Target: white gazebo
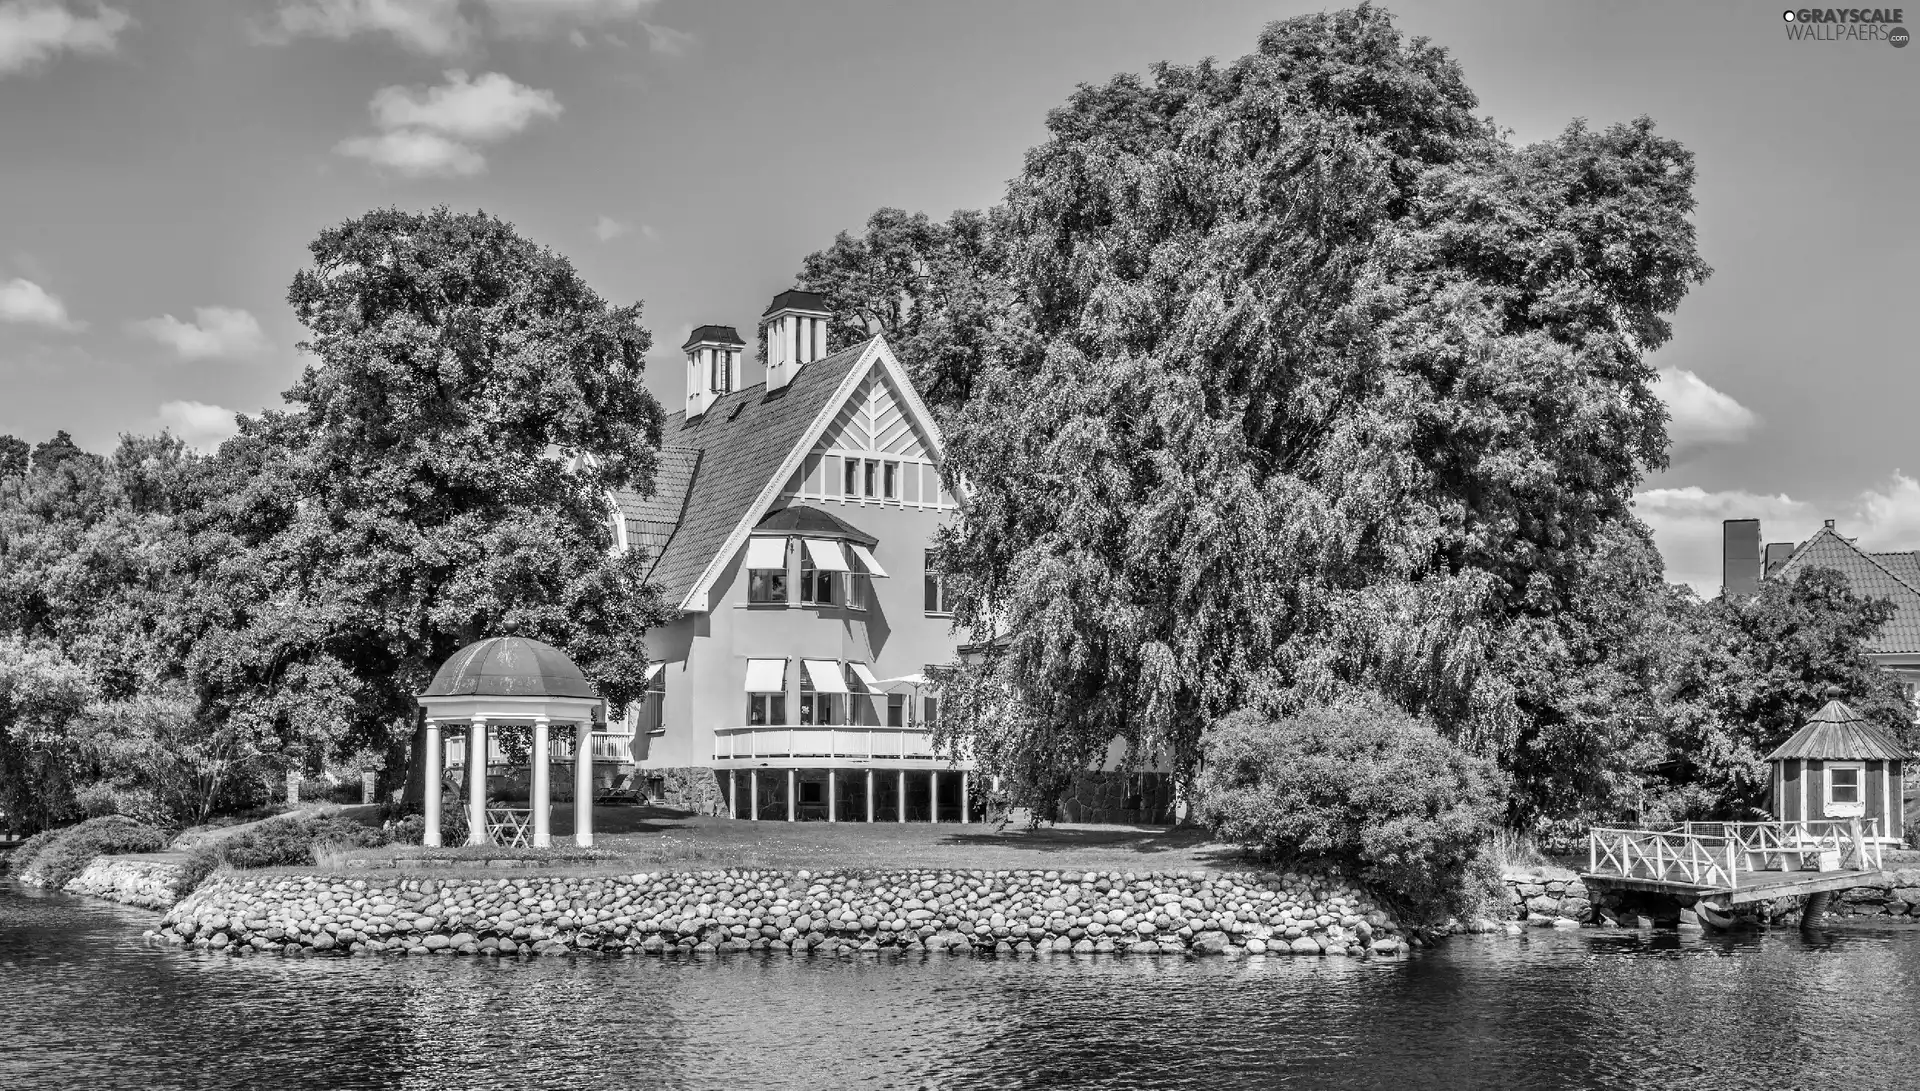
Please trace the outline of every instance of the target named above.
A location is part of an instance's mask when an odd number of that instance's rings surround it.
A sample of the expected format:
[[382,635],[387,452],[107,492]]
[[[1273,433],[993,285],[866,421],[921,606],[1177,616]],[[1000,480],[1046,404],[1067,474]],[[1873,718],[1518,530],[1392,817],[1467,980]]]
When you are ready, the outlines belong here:
[[470,844],[488,844],[487,741],[489,727],[531,727],[531,844],[536,847],[551,846],[551,784],[550,733],[553,725],[572,725],[575,743],[575,842],[582,847],[592,846],[593,774],[591,732],[602,702],[578,667],[561,651],[543,642],[515,635],[486,638],[459,650],[441,667],[428,689],[417,697],[427,714],[425,826],[424,845],[441,845],[442,730],[456,725],[465,731]]

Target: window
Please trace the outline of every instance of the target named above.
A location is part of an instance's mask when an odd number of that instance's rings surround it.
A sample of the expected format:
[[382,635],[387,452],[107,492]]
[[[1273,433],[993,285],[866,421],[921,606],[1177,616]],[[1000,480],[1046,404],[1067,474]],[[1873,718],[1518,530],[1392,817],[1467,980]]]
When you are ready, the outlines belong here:
[[859,471],[860,464],[858,460],[849,458],[843,460],[843,474],[844,480],[843,497],[852,498],[858,497]]
[[844,580],[845,588],[845,606],[849,609],[862,610],[866,609],[868,579],[862,575],[855,573],[847,573]]
[[864,485],[863,494],[867,497],[875,497],[880,495],[877,479],[879,470],[879,462],[867,459],[864,463]]
[[929,614],[945,614],[950,612],[950,606],[943,583],[934,569],[934,551],[926,551],[924,555],[925,559],[925,569],[924,586],[925,612]]
[[1864,766],[1857,764],[1845,765],[1828,765],[1825,770],[1826,791],[1824,812],[1827,817],[1854,817],[1864,814]]
[[804,780],[799,782],[800,793],[798,802],[804,805],[819,805],[824,803],[822,790],[824,786],[820,781]]
[[887,698],[886,727],[904,727],[906,716],[906,696],[902,694],[889,694]]
[[801,682],[800,713],[799,722],[803,725],[830,725],[835,724],[833,694],[816,692],[810,678],[803,672]]
[[893,500],[898,498],[899,488],[899,463],[893,462],[886,462],[884,468],[883,495],[885,499]]
[[788,724],[784,694],[772,693],[757,693],[750,695],[748,722],[749,726],[779,726]]
[[811,556],[803,552],[801,561],[800,592],[801,603],[811,605],[832,605],[836,602],[834,572],[817,569],[814,565]]
[[787,574],[784,570],[751,570],[749,577],[749,603],[769,603],[784,604],[788,603]]
[[659,734],[665,732],[664,715],[665,685],[664,664],[654,664],[650,669],[639,711],[638,730],[650,734]]
[[923,697],[923,709],[924,717],[922,724],[930,730],[938,721],[938,698],[931,696]]

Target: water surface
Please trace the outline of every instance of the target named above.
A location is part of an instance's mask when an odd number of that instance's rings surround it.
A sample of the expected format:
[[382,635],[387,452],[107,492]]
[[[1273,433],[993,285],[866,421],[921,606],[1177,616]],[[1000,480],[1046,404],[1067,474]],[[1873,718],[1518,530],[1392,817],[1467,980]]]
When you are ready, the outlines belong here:
[[641,1088],[742,1090],[764,1088],[1672,1088],[1920,1087],[1920,933],[1832,933],[1814,941],[1792,932],[1709,940],[1619,933],[1538,932],[1522,939],[1463,937],[1405,962],[1281,959],[1234,962],[1102,957],[985,961],[944,955],[806,959],[738,955],[704,960],[242,959],[150,944],[139,937],[155,914],[0,883],[0,1088]]

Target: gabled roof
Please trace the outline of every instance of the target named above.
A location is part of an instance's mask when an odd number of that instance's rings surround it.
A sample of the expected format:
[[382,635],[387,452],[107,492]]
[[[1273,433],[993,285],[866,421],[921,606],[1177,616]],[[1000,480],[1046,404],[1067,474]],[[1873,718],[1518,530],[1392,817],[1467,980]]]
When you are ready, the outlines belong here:
[[745,343],[737,332],[734,327],[718,325],[703,325],[692,330],[688,338],[683,344],[682,349],[701,343],[718,343],[736,345],[744,345]]
[[669,446],[661,448],[657,460],[653,495],[644,496],[629,490],[614,490],[613,499],[623,521],[624,537],[620,539],[629,549],[643,550],[651,568],[656,566],[664,548],[683,518],[688,498],[703,453],[699,448]]
[[1838,760],[1879,760],[1906,761],[1915,756],[1890,737],[1876,724],[1869,722],[1838,699],[1828,701],[1803,727],[1767,757],[1768,761],[1789,759]]
[[753,528],[755,534],[773,534],[780,533],[807,537],[844,539],[872,547],[878,545],[878,539],[828,512],[807,505],[792,505],[766,514]]
[[[787,386],[768,393],[764,383],[722,395],[691,422],[682,411],[668,416],[662,427],[663,471],[668,451],[676,452],[681,464],[693,460],[683,500],[651,570],[650,579],[662,586],[665,599],[691,609],[704,607],[686,603],[695,586],[792,453],[845,386],[850,372],[866,357],[872,341],[800,366]],[[672,504],[667,490],[657,482],[653,501],[617,495],[623,519],[663,515]]]
[[[1850,592],[1864,598],[1888,598],[1897,610],[1868,645],[1868,652],[1882,654],[1920,652],[1920,582],[1911,582],[1899,573],[1920,567],[1910,554],[1876,555],[1867,553],[1840,535],[1829,524],[1804,543],[1771,578],[1794,578],[1800,572],[1814,567],[1836,569],[1848,578]],[[1900,559],[1889,561],[1881,559],[1887,556]]]

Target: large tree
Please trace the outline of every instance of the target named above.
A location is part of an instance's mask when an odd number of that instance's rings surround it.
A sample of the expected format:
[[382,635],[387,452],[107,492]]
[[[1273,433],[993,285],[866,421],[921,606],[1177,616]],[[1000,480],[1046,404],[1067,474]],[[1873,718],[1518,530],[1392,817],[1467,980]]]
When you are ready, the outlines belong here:
[[609,489],[650,489],[662,413],[641,380],[649,338],[636,305],[612,307],[588,287],[568,261],[485,213],[457,214],[443,208],[420,214],[381,210],[324,231],[311,246],[313,264],[296,275],[288,299],[311,336],[303,346],[313,359],[286,398],[293,410],[242,421],[242,433],[220,451],[206,529],[232,540],[221,622],[196,649],[197,675],[229,715],[259,720],[305,753],[305,760],[371,748],[393,753],[419,730],[414,696],[452,651],[509,621],[567,651],[618,710],[644,686],[644,632],[664,616],[656,591],[644,584],[640,557],[611,552]]
[[1643,119],[1597,130],[1578,122],[1544,143],[1517,148],[1483,118],[1458,66],[1436,45],[1399,35],[1386,11],[1368,7],[1270,24],[1254,53],[1230,64],[1168,65],[1079,90],[1048,118],[1049,139],[1030,153],[997,221],[1011,299],[998,312],[985,365],[951,424],[947,471],[970,494],[964,521],[943,536],[939,557],[963,625],[1006,629],[1006,649],[981,669],[1004,699],[949,703],[945,731],[967,737],[986,763],[1040,797],[1119,738],[1190,772],[1205,725],[1242,706],[1281,712],[1357,685],[1386,691],[1465,745],[1504,756],[1519,752],[1531,708],[1557,699],[1522,692],[1528,674],[1501,662],[1520,627],[1578,608],[1601,543],[1629,526],[1632,488],[1665,458],[1664,414],[1645,355],[1669,337],[1666,317],[1707,270],[1694,251],[1691,155]]

